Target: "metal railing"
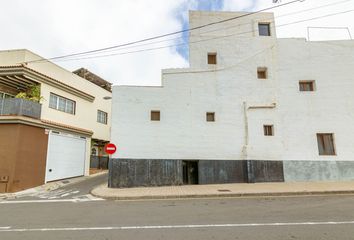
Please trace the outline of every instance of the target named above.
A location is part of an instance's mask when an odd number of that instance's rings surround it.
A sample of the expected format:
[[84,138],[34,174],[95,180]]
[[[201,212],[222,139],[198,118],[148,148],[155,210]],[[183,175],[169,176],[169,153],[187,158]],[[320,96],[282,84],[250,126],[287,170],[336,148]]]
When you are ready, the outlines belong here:
[[41,104],[39,103],[23,99],[17,98],[7,98],[3,99],[0,99],[0,116],[3,115],[8,115],[25,116],[40,119],[41,115]]

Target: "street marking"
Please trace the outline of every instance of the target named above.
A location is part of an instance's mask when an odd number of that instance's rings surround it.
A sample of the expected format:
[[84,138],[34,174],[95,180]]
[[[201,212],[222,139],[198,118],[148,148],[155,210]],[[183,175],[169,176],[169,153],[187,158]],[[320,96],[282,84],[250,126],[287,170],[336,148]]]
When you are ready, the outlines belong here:
[[76,198],[74,199],[64,199],[46,200],[28,200],[10,201],[0,201],[0,204],[13,204],[30,203],[51,203],[66,202],[70,202],[74,203],[83,202],[102,201],[104,201],[104,199],[97,198],[87,199],[89,198],[83,199]]
[[0,227],[0,230],[5,229],[3,230],[7,229],[10,229],[12,227],[8,226],[6,227]]
[[332,222],[299,222],[277,223],[262,223],[228,224],[210,224],[188,225],[178,225],[144,226],[128,226],[106,227],[83,227],[51,228],[21,228],[13,229],[9,228],[3,229],[0,228],[0,232],[37,232],[58,231],[76,231],[99,230],[128,230],[151,229],[182,229],[205,228],[213,228],[236,227],[268,227],[297,226],[301,226],[312,225],[310,226],[319,225],[341,225],[354,224],[354,221],[342,221],[336,222],[330,221]]

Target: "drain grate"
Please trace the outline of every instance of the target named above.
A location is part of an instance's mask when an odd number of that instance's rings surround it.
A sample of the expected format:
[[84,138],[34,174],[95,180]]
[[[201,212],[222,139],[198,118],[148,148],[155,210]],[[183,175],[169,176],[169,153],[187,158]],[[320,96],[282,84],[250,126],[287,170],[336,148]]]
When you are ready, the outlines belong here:
[[231,192],[231,190],[227,189],[219,189],[216,191],[221,192]]

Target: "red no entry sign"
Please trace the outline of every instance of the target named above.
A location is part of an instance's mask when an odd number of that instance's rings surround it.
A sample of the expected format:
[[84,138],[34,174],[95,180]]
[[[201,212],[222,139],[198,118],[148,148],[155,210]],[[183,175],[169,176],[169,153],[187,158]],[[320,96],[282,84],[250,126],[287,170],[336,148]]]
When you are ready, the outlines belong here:
[[107,144],[105,146],[105,152],[108,154],[113,154],[115,153],[117,149],[115,145],[111,143]]

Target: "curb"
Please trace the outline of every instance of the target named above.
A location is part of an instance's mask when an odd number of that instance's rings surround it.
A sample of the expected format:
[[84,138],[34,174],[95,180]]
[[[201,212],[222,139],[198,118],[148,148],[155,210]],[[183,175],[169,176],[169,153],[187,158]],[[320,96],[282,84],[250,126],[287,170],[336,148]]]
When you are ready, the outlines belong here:
[[201,198],[199,199],[208,198],[225,198],[230,197],[234,198],[241,197],[239,198],[246,197],[274,197],[297,196],[306,196],[323,195],[321,196],[328,195],[341,195],[354,194],[354,190],[350,190],[328,191],[310,191],[288,192],[276,192],[254,193],[245,193],[211,194],[201,194],[179,195],[166,195],[146,196],[148,195],[142,196],[108,196],[95,193],[95,189],[91,190],[90,194],[96,197],[101,198],[108,200],[154,200],[177,199],[192,199]]

